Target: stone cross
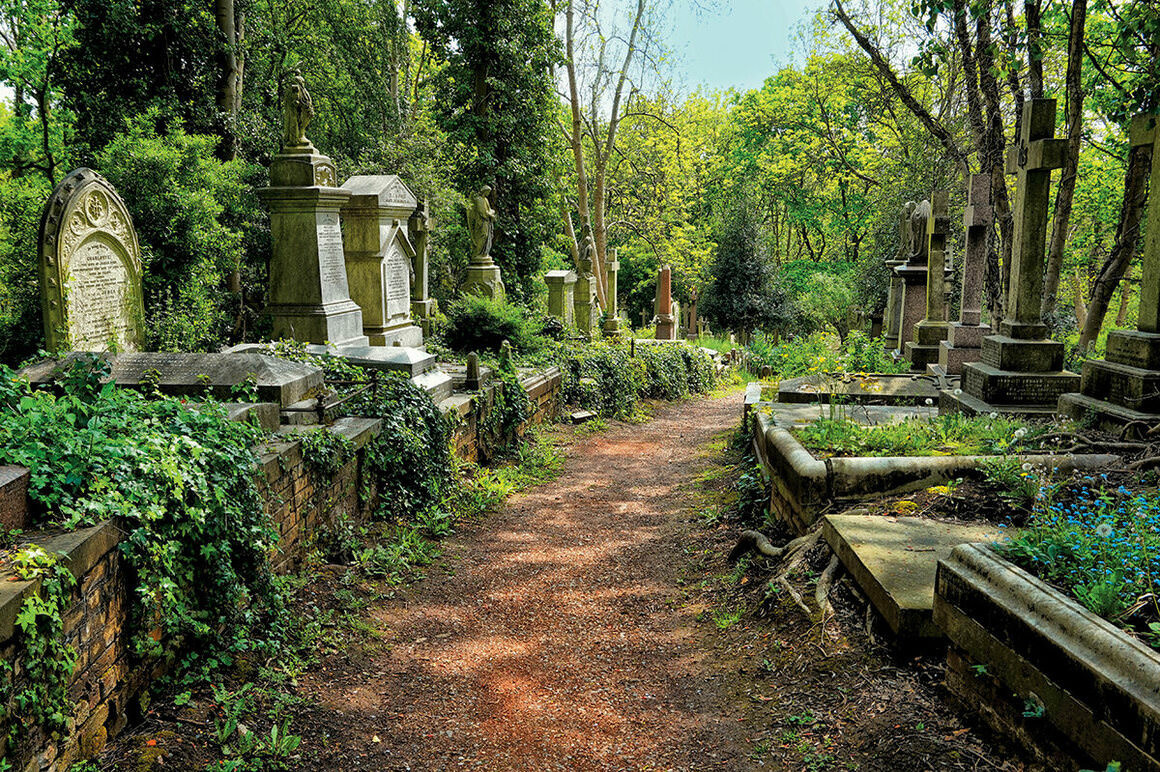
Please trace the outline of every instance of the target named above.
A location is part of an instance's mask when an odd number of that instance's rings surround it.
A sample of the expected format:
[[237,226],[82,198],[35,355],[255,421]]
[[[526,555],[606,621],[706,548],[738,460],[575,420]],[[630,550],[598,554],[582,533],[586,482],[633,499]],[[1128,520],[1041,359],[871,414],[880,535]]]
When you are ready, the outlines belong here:
[[411,291],[413,301],[421,301],[429,298],[429,277],[428,256],[429,240],[431,229],[431,219],[428,201],[425,197],[419,203],[409,219],[408,229],[415,252]]
[[1024,103],[1019,143],[1008,150],[1006,172],[1017,176],[1014,222],[1013,251],[1005,318],[1000,327],[1001,334],[1019,339],[1038,340],[1045,338],[1046,328],[1041,319],[1046,233],[1048,220],[1050,177],[1052,170],[1062,168],[1067,152],[1067,140],[1054,138],[1057,102],[1053,99],[1033,99]]
[[949,228],[948,207],[948,194],[945,190],[933,192],[931,198],[931,213],[926,225],[927,253],[926,319],[935,322],[945,321],[947,314],[945,284],[946,252],[946,239]]
[[1152,160],[1147,215],[1147,231],[1143,251],[1143,274],[1139,298],[1138,329],[1145,332],[1160,333],[1160,114],[1136,115],[1131,124],[1131,146],[1152,146]]
[[989,237],[994,221],[992,201],[992,179],[990,174],[976,174],[971,177],[967,204],[964,214],[964,224],[967,231],[962,273],[962,291],[960,317],[960,324],[973,326],[981,324],[981,312],[983,284]]
[[617,297],[619,264],[617,250],[611,249],[606,262],[606,299],[607,299],[603,329],[606,334],[617,335],[620,331],[620,323]]

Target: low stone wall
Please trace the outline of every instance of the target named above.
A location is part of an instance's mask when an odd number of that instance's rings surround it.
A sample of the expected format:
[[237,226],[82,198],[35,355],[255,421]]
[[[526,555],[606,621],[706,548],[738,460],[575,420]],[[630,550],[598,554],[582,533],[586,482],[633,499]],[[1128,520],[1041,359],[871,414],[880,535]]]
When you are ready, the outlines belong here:
[[[820,511],[836,501],[863,499],[870,496],[895,495],[918,490],[971,474],[988,461],[1001,457],[985,456],[861,457],[817,459],[786,429],[778,426],[771,416],[751,406],[753,446],[765,477],[771,488],[770,512],[800,533],[811,527]],[[1119,456],[1100,454],[1037,455],[1016,456],[1019,461],[1062,472],[1099,469],[1118,462]]]
[[[441,404],[441,408],[448,414],[454,414],[456,422],[452,438],[452,446],[456,455],[463,459],[475,462],[487,461],[480,454],[479,428],[483,425],[493,403],[494,383],[485,386],[477,392],[456,394]],[[558,367],[552,367],[540,372],[520,371],[520,382],[529,398],[532,412],[529,421],[518,431],[522,435],[529,425],[555,421],[559,414],[562,383],[562,373]]]
[[0,466],[0,528],[7,530],[19,529],[23,530],[27,524],[27,511],[28,507],[27,496],[30,471],[24,467],[12,466]]
[[933,616],[950,640],[946,683],[951,692],[969,709],[979,714],[994,728],[1019,742],[1048,769],[1102,769],[1115,760],[1134,772],[1160,770],[1160,653],[1082,607],[1079,603],[1007,561],[984,544],[959,545],[938,567]]

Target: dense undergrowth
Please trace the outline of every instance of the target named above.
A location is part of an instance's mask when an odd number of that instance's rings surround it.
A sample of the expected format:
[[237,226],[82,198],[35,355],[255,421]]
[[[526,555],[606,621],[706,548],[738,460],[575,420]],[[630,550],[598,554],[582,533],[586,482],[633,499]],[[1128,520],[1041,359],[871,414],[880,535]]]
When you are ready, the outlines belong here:
[[761,332],[754,334],[744,352],[744,368],[751,373],[758,376],[765,367],[769,367],[774,378],[781,379],[816,374],[839,373],[901,373],[909,369],[909,362],[895,362],[885,349],[881,339],[872,338],[864,332],[855,330],[848,333],[843,341],[833,334],[817,332],[804,336],[792,336],[779,341],[772,336]]
[[910,417],[898,422],[872,426],[863,424],[843,416],[835,417],[823,416],[812,423],[792,431],[804,446],[819,456],[921,456],[944,455],[999,455],[1014,451],[1024,452],[1038,448],[1036,437],[1047,431],[1042,427],[1025,427],[1023,423],[1002,417],[972,416],[954,413],[927,417]]

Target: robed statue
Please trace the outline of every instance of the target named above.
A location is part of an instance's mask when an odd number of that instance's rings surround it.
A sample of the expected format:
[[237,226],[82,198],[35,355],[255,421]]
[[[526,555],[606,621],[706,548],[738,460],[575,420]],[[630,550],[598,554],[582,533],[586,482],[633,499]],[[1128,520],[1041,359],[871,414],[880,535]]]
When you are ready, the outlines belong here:
[[472,243],[472,260],[479,261],[485,261],[489,258],[494,234],[494,223],[496,215],[491,198],[492,192],[491,186],[483,185],[468,206],[467,215],[467,221]]
[[304,79],[298,70],[293,70],[284,89],[282,102],[283,112],[283,146],[289,148],[309,147],[311,143],[306,137],[306,130],[314,115],[314,111],[311,97],[306,87]]

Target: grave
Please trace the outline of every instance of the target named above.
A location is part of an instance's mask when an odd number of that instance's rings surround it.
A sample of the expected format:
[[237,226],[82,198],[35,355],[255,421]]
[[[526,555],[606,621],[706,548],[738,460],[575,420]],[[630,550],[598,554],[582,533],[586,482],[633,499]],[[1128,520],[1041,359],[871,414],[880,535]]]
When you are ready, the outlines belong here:
[[576,277],[573,300],[574,310],[574,322],[578,331],[586,337],[591,337],[598,327],[600,311],[596,278],[593,272],[595,249],[594,240],[589,232],[581,243],[579,267]]
[[424,338],[429,337],[433,331],[432,327],[437,310],[437,301],[431,297],[429,279],[429,242],[433,223],[430,213],[428,201],[425,197],[418,205],[408,220],[408,229],[414,249],[414,253],[411,289],[411,311],[413,319],[418,322]]
[[883,336],[888,348],[894,349],[899,338],[901,322],[902,297],[904,286],[901,276],[894,270],[898,267],[904,265],[909,254],[911,241],[910,219],[917,204],[907,201],[899,215],[899,248],[894,257],[885,261],[889,276],[888,291],[883,324]]
[[494,236],[494,226],[496,217],[494,192],[491,186],[484,184],[467,205],[467,224],[471,240],[471,255],[467,269],[467,275],[461,290],[466,294],[476,294],[495,300],[501,300],[504,295],[504,287],[499,266],[495,264],[490,254]]
[[694,341],[698,340],[699,334],[699,323],[697,309],[698,294],[695,289],[691,291],[689,304],[685,311],[685,336],[687,340]]
[[911,214],[908,233],[910,253],[905,262],[893,269],[901,288],[898,316],[898,331],[891,347],[900,356],[904,353],[906,343],[916,324],[924,318],[926,309],[927,253],[928,244],[926,234],[931,206],[928,199],[916,204]]
[[1132,122],[1130,139],[1132,146],[1152,146],[1152,160],[1147,207],[1147,225],[1144,246],[1137,330],[1113,330],[1107,335],[1105,360],[1086,360],[1083,366],[1081,392],[1061,395],[1058,410],[1078,420],[1087,414],[1093,416],[1098,424],[1108,428],[1134,421],[1153,423],[1160,419],[1160,124],[1160,117],[1156,114],[1137,115]]
[[618,336],[621,331],[621,320],[619,316],[618,300],[617,296],[618,290],[618,279],[619,265],[617,249],[609,250],[608,258],[606,262],[606,284],[605,284],[607,303],[603,325],[603,332],[608,336]]
[[967,204],[964,214],[964,223],[966,231],[966,243],[962,269],[962,289],[959,321],[951,324],[946,341],[940,342],[938,364],[931,366],[931,371],[937,375],[961,375],[964,363],[980,361],[982,339],[991,334],[990,326],[981,322],[982,296],[988,246],[994,223],[992,200],[992,180],[990,174],[976,174],[971,177]]
[[267,312],[273,319],[273,336],[317,343],[365,344],[369,341],[363,333],[363,311],[350,297],[340,216],[352,193],[338,186],[336,172],[330,159],[318,153],[304,134],[314,112],[302,76],[294,72],[283,92],[284,133],[282,151],[274,157],[270,167],[270,186],[256,191],[271,212],[271,250]]
[[917,374],[873,374],[861,375],[845,373],[839,376],[809,375],[781,380],[778,384],[777,399],[778,403],[829,403],[835,395],[842,401],[864,404],[895,405],[917,405],[934,404],[939,399],[939,387],[931,377]]
[[[294,362],[254,353],[126,353],[101,355],[109,362],[111,370],[107,380],[125,388],[155,388],[165,394],[180,396],[200,397],[210,394],[217,399],[227,401],[235,398],[234,389],[252,380],[260,400],[286,407],[312,396],[322,387],[324,378],[321,370],[305,363]],[[79,359],[87,354],[72,353],[60,359],[43,360],[19,371],[18,376],[37,386],[50,386]]]
[[548,306],[548,314],[558,319],[566,326],[572,326],[574,322],[574,290],[577,278],[574,272],[567,270],[555,270],[545,273],[545,283],[549,289]]
[[877,515],[828,515],[823,518],[822,530],[824,538],[895,634],[904,638],[937,639],[943,635],[932,619],[936,573],[939,559],[946,559],[959,544],[996,540],[1002,531],[990,523],[953,523],[924,518]]
[[1056,116],[1055,99],[1031,99],[1024,105],[1019,144],[1008,151],[1007,173],[1017,175],[1012,262],[1004,316],[997,334],[982,338],[981,361],[964,364],[961,391],[940,391],[940,411],[973,414],[997,413],[1021,416],[1053,416],[1061,394],[1078,391],[1081,377],[1063,369],[1064,344],[1048,339],[1041,315],[1047,217],[1051,171],[1062,167],[1066,152],[1066,140],[1053,138]]
[[671,286],[671,268],[668,264],[660,268],[658,275],[656,302],[656,314],[657,318],[655,338],[659,340],[676,340],[676,321],[673,311],[673,306]]
[[948,207],[948,194],[944,191],[934,191],[930,199],[930,213],[926,221],[926,238],[927,269],[924,318],[913,326],[913,339],[905,344],[905,358],[912,363],[910,369],[926,373],[927,366],[937,360],[940,342],[946,339],[949,330],[945,286],[946,264],[946,239],[949,228]]
[[361,175],[349,178],[341,187],[350,192],[350,199],[342,206],[344,252],[351,297],[362,309],[363,331],[373,346],[423,346],[423,331],[411,322],[412,302],[411,293],[417,251],[409,235],[410,220],[418,207],[418,200],[397,175]]
[[47,348],[52,351],[139,351],[144,345],[144,322],[140,250],[131,217],[123,200],[103,177],[88,168],[80,168],[67,175],[53,191],[43,210],[39,232],[39,270],[43,317]]

